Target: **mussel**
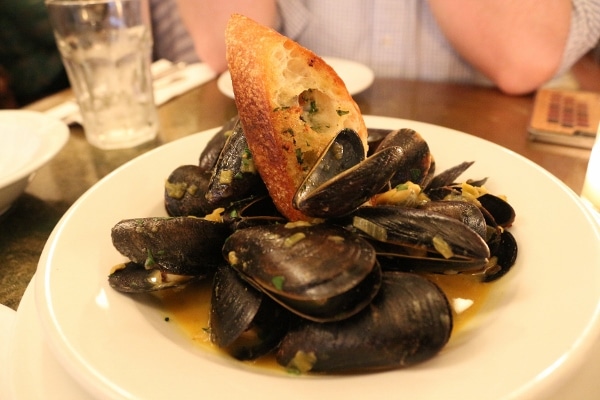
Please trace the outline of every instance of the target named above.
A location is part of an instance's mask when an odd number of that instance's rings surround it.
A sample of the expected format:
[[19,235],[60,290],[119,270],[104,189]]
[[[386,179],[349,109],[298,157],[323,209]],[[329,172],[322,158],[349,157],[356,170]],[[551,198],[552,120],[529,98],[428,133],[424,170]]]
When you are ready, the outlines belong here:
[[288,329],[289,318],[285,310],[278,306],[262,293],[242,280],[238,274],[226,264],[217,269],[213,281],[209,324],[211,341],[221,348],[225,349],[234,357],[239,360],[250,360],[255,359],[271,351],[279,342]]
[[126,263],[116,266],[109,275],[108,280],[111,287],[121,292],[128,293],[146,293],[184,285],[198,278],[198,276],[172,274],[159,268],[147,268],[142,265],[130,261]]
[[403,153],[401,148],[394,146],[388,147],[365,159],[361,141],[355,131],[344,129],[336,136],[325,150],[298,190],[293,200],[294,207],[311,217],[328,218],[343,216],[353,211],[387,186],[397,171],[397,167],[403,158]]
[[301,372],[322,372],[333,373],[364,372],[406,367],[426,360],[437,354],[449,340],[453,325],[452,311],[445,295],[436,285],[419,275],[399,272],[384,272],[381,289],[378,294],[367,308],[350,318],[336,323],[322,323],[304,322],[286,334],[276,352],[276,358],[279,363],[289,369]]
[[243,278],[284,307],[305,318],[317,321],[329,321],[340,320],[356,313],[368,305],[379,289],[381,278],[381,274],[374,249],[366,240],[342,228],[331,225],[315,224],[284,224],[256,226],[236,231],[226,241],[223,247],[223,254],[230,264]]
[[231,202],[243,199],[254,194],[262,194],[266,193],[266,189],[254,165],[252,155],[248,147],[247,142],[242,127],[241,122],[238,120],[227,138],[215,163],[205,195],[207,201],[212,208],[224,207],[228,206]]
[[404,128],[390,132],[380,143],[374,152],[378,152],[390,147],[395,147],[401,149],[403,154],[401,161],[397,164],[395,175],[389,180],[392,187],[409,181],[424,187],[424,183],[432,173],[431,169],[433,159],[428,144],[419,133],[411,129]]
[[208,202],[205,196],[208,187],[210,176],[197,165],[183,165],[173,170],[165,182],[165,193],[164,197],[165,203],[165,208],[169,216],[193,216],[202,217],[208,214],[212,211],[212,207]]
[[389,206],[379,206],[375,207],[360,207],[352,216],[352,226],[364,234],[373,241],[379,255],[386,257],[386,263],[390,268],[406,270],[416,270],[443,273],[453,273],[479,270],[485,266],[490,256],[489,248],[483,238],[465,224],[456,219],[437,212],[423,209]]
[[206,276],[212,274],[217,265],[222,263],[220,247],[230,232],[228,228],[224,223],[211,221],[201,218],[191,217],[153,217],[145,218],[126,219],[119,222],[112,228],[111,235],[114,247],[123,255],[127,257],[132,261],[148,268],[159,268],[164,271],[179,275]]

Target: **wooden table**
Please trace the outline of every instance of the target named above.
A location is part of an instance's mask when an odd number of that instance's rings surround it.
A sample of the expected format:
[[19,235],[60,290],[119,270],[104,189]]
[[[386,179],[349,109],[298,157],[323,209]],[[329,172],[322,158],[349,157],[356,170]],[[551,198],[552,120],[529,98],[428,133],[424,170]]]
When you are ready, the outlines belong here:
[[[42,249],[56,223],[67,210],[80,196],[100,179],[119,166],[150,149],[193,133],[221,125],[236,113],[235,102],[219,92],[216,81],[212,81],[163,105],[159,111],[161,129],[157,141],[134,149],[107,151],[98,150],[86,143],[81,126],[71,127],[70,139],[64,149],[49,163],[41,169],[25,193],[8,213],[0,217],[0,303],[16,309],[27,285],[35,272]],[[395,79],[376,79],[372,87],[354,97],[364,114],[385,116],[417,120],[456,129],[497,143],[530,159],[555,175],[578,194],[581,190],[590,151],[528,141],[526,130],[533,104],[533,95],[515,97],[507,96],[494,89],[464,85],[425,82]],[[28,107],[41,110],[51,106],[67,94],[62,93]],[[600,67],[591,68],[596,77],[589,82],[600,82]]]

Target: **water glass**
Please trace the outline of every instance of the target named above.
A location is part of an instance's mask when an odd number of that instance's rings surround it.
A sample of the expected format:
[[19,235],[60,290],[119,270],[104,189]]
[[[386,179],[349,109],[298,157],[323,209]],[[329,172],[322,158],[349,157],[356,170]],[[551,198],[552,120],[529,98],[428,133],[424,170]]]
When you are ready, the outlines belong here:
[[93,145],[102,149],[114,149],[132,147],[156,138],[158,128],[158,119],[153,94],[151,69],[152,38],[147,0],[45,0],[57,44],[73,90],[80,108],[86,138]]

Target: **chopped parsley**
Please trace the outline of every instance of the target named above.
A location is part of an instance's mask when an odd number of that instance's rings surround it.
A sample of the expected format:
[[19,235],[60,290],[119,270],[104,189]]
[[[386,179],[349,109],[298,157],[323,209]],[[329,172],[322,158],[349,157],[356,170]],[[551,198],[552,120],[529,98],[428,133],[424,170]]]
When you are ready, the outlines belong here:
[[273,286],[278,290],[282,290],[283,285],[285,278],[282,276],[276,276],[271,279]]
[[302,164],[303,162],[303,154],[301,150],[297,148],[295,151],[296,157],[296,161],[297,159],[298,164]]

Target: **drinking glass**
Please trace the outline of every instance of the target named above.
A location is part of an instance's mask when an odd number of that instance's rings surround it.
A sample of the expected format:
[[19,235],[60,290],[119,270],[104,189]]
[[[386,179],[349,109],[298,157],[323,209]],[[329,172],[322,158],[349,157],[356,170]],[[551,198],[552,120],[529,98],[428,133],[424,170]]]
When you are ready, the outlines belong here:
[[102,149],[114,149],[132,147],[156,138],[158,128],[158,119],[153,94],[152,77],[150,68],[151,60],[152,38],[147,0],[45,0],[57,44],[73,91],[80,109],[86,138],[93,145]]

